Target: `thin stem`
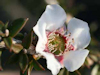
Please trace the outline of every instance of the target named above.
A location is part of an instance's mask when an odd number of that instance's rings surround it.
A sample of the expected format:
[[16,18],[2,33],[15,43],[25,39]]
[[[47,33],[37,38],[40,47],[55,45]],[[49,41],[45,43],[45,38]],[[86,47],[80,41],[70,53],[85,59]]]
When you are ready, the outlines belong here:
[[21,69],[20,71],[20,75],[30,75],[30,73],[28,69],[27,68],[25,72],[24,73]]
[[76,72],[78,75],[82,75],[81,74],[77,69]]

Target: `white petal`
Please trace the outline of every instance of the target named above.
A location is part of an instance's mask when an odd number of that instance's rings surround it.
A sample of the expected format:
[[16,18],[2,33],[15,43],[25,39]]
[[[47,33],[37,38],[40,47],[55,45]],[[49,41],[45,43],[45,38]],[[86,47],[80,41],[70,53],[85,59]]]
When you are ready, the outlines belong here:
[[89,51],[85,49],[83,50],[79,50],[66,52],[64,55],[64,65],[67,69],[68,71],[72,72],[80,68],[84,62],[86,57],[87,57],[87,56],[89,52]]
[[66,14],[64,10],[61,8],[63,7],[61,7],[57,4],[55,5],[49,5],[47,6],[45,11],[44,14],[46,15],[45,20],[46,18],[47,28],[45,29],[52,31],[57,29],[61,27],[62,27],[66,20]]
[[44,41],[41,39],[39,39],[36,46],[36,52],[39,53],[43,52],[45,49],[45,41]]
[[[43,24],[46,24],[46,30],[52,31],[55,30],[63,26],[63,24],[65,23],[66,20],[66,14],[65,12],[61,6],[59,6],[58,4],[54,4],[54,5],[47,5],[46,9],[40,18],[39,21],[37,22],[37,25],[39,25],[39,26],[43,26]],[[41,24],[42,23],[42,24]]]
[[53,75],[57,75],[59,72],[62,66],[61,65],[57,59],[55,58],[53,54],[46,52],[43,51],[45,48],[44,42],[40,40],[39,40],[36,47],[36,52],[40,53],[42,55],[46,58],[47,63],[47,67],[50,71],[51,69],[51,71]]
[[73,18],[69,21],[68,26],[68,32],[71,33],[71,38],[74,38],[74,45],[76,48],[77,49],[85,48],[89,45],[91,38],[90,36],[88,24],[85,22],[76,18]]
[[58,61],[58,59],[57,61],[53,54],[44,52],[42,52],[42,56],[43,54],[46,58],[47,62],[47,67],[50,71],[51,69],[51,71],[53,75],[57,75],[59,72],[61,68],[61,65]]
[[[39,38],[39,39],[46,40],[47,40],[46,33],[46,22],[45,24],[42,20],[40,21],[41,20],[37,21],[40,23],[37,23],[37,25],[33,27],[34,32],[36,33]],[[41,26],[40,27],[40,25],[41,25]]]
[[45,49],[45,45],[47,41],[46,32],[45,30],[46,26],[44,23],[42,26],[37,25],[34,27],[33,28],[34,31],[37,35],[39,40],[38,41],[36,47],[36,52],[40,53],[42,51]]
[[36,34],[36,36],[37,34],[40,42],[39,41],[37,45],[39,48],[36,47],[36,51],[43,51],[43,49],[40,49],[41,46],[46,44],[47,40],[46,31],[47,30],[51,31],[59,28],[63,25],[66,20],[66,15],[63,9],[57,4],[53,5],[49,5],[47,6],[45,11],[40,18],[37,23],[33,28],[33,29]]

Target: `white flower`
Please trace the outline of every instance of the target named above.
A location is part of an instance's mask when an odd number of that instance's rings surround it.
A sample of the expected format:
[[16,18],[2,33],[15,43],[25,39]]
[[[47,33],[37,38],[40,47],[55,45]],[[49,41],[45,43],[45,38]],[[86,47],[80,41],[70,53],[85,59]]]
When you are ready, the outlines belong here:
[[[60,69],[64,67],[69,71],[72,72],[80,68],[84,62],[89,52],[87,49],[85,49],[89,44],[91,39],[89,31],[89,28],[87,23],[81,20],[74,18],[72,18],[69,22],[67,26],[67,30],[66,29],[65,27],[66,15],[65,11],[57,4],[55,5],[47,5],[46,9],[38,21],[35,27],[33,27],[34,32],[37,34],[38,38],[38,42],[36,46],[36,52],[41,53],[46,58],[47,62],[47,68],[50,69],[53,75],[57,75]],[[65,32],[67,31],[67,33]]]

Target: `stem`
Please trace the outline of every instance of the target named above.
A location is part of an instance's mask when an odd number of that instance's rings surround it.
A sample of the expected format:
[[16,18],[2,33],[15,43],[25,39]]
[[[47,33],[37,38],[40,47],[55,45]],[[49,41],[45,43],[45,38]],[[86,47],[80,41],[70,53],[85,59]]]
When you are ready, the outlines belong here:
[[76,72],[78,75],[82,75],[81,74],[77,69]]
[[20,71],[20,75],[31,75],[31,73],[27,68],[25,72],[21,70]]

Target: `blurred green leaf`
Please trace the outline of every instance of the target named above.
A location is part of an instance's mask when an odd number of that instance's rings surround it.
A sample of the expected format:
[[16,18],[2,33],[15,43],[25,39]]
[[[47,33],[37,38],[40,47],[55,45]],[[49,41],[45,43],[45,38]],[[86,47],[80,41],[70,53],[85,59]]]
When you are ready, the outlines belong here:
[[11,50],[12,49],[14,53],[19,53],[23,48],[24,47],[20,44],[12,44]]
[[69,72],[66,68],[62,68],[58,74],[59,75],[81,75],[81,73],[77,70],[73,72]]
[[6,45],[9,49],[11,49],[12,43],[12,38],[10,37],[5,38],[3,39]]
[[19,64],[20,68],[23,72],[24,73],[28,66],[28,58],[26,54],[22,54],[20,55]]
[[41,66],[43,65],[41,65],[33,58],[34,59],[30,62],[29,66],[29,70],[32,70],[34,66],[34,69],[39,71],[42,70],[46,70]]
[[1,20],[0,23],[0,31],[4,25],[4,24]]
[[22,42],[23,47],[27,49],[29,48],[32,42],[33,36],[33,30],[31,30],[31,32],[25,36],[25,37]]
[[9,22],[6,22],[4,26],[5,26],[6,30],[8,26],[8,24]]
[[8,28],[10,33],[9,36],[13,37],[17,35],[18,31],[19,33],[20,31],[25,25],[28,20],[28,18],[26,19],[21,18],[16,20],[11,24],[13,25],[8,27],[10,28]]
[[7,37],[9,34],[9,30],[7,29],[8,23],[4,24],[1,20],[0,22],[0,36],[5,37]]
[[100,69],[97,74],[98,75],[100,75]]
[[0,36],[4,37],[5,35],[0,29]]
[[20,75],[31,75],[29,74],[28,74],[28,70],[26,69],[24,73],[21,69],[20,71]]
[[91,54],[90,57],[93,61],[97,62],[98,60],[97,56]]
[[4,25],[4,24],[1,20],[0,22],[0,36],[5,36],[5,34],[3,33]]
[[81,75],[81,74],[78,70],[74,71],[79,75]]
[[19,54],[12,54],[9,59],[8,58],[7,64],[13,64],[18,62],[19,60]]
[[69,75],[69,73],[66,68],[65,68],[61,69],[61,71],[57,74],[60,75]]
[[95,65],[92,70],[91,75],[97,75],[99,69],[99,65]]
[[22,40],[24,37],[25,36],[21,33],[19,33],[13,38],[20,40]]

